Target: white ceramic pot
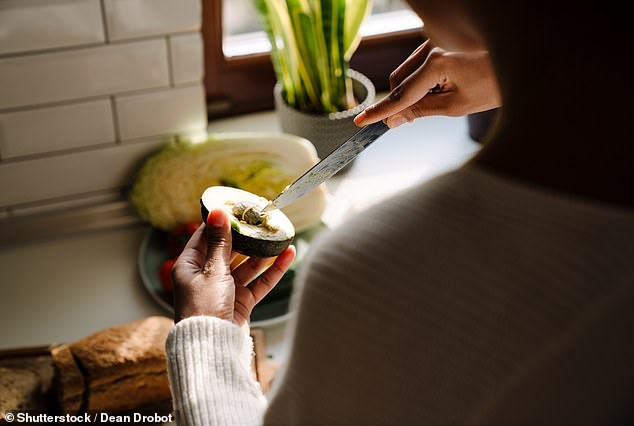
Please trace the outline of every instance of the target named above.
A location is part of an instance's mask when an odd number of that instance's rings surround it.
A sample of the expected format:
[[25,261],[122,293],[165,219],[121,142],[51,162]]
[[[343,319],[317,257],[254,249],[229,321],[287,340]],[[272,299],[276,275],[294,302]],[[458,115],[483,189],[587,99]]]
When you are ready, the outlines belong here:
[[312,142],[316,149],[319,157],[323,158],[347,139],[359,129],[353,122],[354,117],[375,101],[375,89],[371,81],[359,72],[349,69],[347,74],[352,80],[354,96],[360,103],[355,107],[346,111],[324,114],[313,114],[303,112],[289,106],[283,98],[281,84],[277,83],[274,90],[275,106],[283,132],[297,135],[305,138]]

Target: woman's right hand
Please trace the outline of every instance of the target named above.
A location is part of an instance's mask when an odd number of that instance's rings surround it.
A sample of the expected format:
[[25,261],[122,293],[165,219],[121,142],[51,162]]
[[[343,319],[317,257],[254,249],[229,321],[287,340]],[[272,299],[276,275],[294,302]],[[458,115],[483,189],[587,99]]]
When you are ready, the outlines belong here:
[[364,126],[382,120],[391,128],[424,116],[436,115],[459,116],[491,109],[501,105],[501,97],[488,52],[484,51],[472,52],[450,52],[437,48],[433,48],[428,40],[413,52],[390,76],[391,91],[385,98],[369,107],[355,118],[355,125]]

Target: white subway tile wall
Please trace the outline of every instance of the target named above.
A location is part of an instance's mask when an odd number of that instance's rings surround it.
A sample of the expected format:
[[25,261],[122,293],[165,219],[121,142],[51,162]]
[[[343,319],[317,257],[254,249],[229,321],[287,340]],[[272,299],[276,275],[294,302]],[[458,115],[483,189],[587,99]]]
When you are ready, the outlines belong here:
[[44,204],[38,203],[31,206],[27,205],[24,207],[16,208],[12,209],[11,213],[13,217],[27,216],[76,208],[115,202],[119,201],[121,195],[119,191],[100,191],[87,196],[79,197],[72,197],[68,199],[61,199],[57,201]]
[[170,135],[203,131],[206,127],[205,93],[203,85],[203,47],[201,35],[201,0],[0,0],[0,219],[90,203],[103,203],[115,196],[129,183],[143,158],[160,147]]
[[158,149],[164,142],[160,140],[149,141],[80,152],[3,164],[0,168],[0,182],[11,182],[11,185],[3,185],[0,194],[0,208],[27,203],[37,200],[52,200],[56,198],[120,187],[130,182],[143,158]]
[[149,88],[164,87],[169,86],[166,43],[165,39],[154,39],[122,44],[20,57],[0,59],[0,80],[3,84],[0,88],[0,108],[8,108],[62,101]]
[[53,1],[49,0],[2,0],[0,4],[0,54],[26,52],[35,50],[91,44],[103,43],[105,39],[100,0]]
[[205,114],[197,105],[203,103],[205,94],[203,89],[199,86],[194,87],[176,88],[158,92],[154,91],[150,93],[117,97],[116,102],[117,119],[122,139],[133,139],[151,136],[168,134],[176,132],[185,134],[200,130],[199,123],[205,119]]
[[112,142],[116,141],[111,102],[110,98],[87,102],[81,102],[65,105],[24,110],[0,114],[0,153],[3,159],[34,154],[48,153],[53,151],[76,148]]
[[169,37],[170,49],[172,60],[171,62],[173,79],[175,84],[179,84],[200,81],[203,76],[203,42],[200,34],[194,33],[195,34],[175,35]]
[[189,32],[198,30],[200,26],[200,20],[201,6],[199,0],[104,0],[104,5],[108,32],[108,40],[118,40],[180,32]]

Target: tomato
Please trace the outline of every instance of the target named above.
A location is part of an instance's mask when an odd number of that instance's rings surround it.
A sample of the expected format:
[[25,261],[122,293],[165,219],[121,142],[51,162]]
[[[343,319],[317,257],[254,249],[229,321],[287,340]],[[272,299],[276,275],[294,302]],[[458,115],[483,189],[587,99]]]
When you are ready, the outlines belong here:
[[168,235],[165,241],[165,246],[169,255],[172,256],[178,256],[181,252],[184,246],[183,247],[180,241],[180,240],[175,237],[170,236]]
[[200,225],[200,223],[198,223],[190,222],[185,225],[186,229],[186,233],[188,237],[188,238],[192,236],[198,228]]
[[169,255],[174,257],[165,261],[160,268],[159,275],[162,287],[165,294],[170,300],[172,296],[172,287],[171,270],[176,260],[176,257],[178,257],[191,237],[198,228],[200,224],[198,223],[191,222],[189,223],[179,225],[170,231],[166,233],[165,247]]
[[171,271],[177,258],[173,258],[165,261],[161,266],[159,272],[159,276],[161,283],[162,288],[164,293],[169,300],[171,300],[173,295],[173,283],[171,273]]
[[171,229],[169,232],[170,235],[177,237],[182,235],[185,234],[186,228],[187,227],[183,224],[181,224]]
[[166,248],[170,256],[177,256],[181,253],[188,241],[200,225],[199,223],[190,222],[190,223],[178,225],[167,233],[165,242]]

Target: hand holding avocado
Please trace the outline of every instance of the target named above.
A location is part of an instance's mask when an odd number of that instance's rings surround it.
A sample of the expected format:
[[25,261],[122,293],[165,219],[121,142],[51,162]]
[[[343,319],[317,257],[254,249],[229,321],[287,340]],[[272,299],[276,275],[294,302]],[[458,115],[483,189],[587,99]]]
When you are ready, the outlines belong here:
[[[295,256],[294,246],[289,246],[275,259],[268,257],[249,257],[231,270],[231,263],[239,254],[232,250],[232,235],[229,216],[223,209],[212,209],[207,218],[207,225],[203,224],[198,228],[189,241],[173,267],[175,321],[177,322],[188,317],[204,315],[213,316],[230,321],[239,326],[247,329],[250,315],[253,308],[277,283],[289,267]],[[257,274],[274,261],[262,274]]]

